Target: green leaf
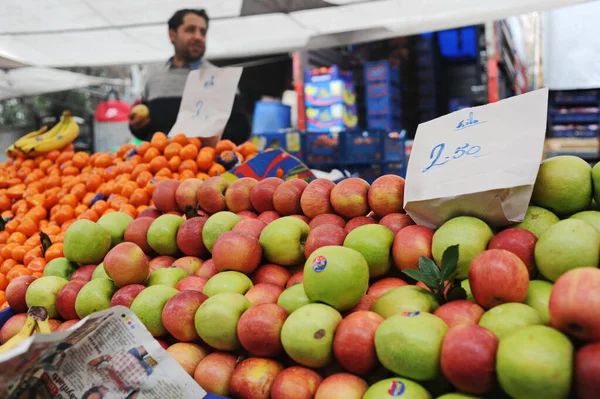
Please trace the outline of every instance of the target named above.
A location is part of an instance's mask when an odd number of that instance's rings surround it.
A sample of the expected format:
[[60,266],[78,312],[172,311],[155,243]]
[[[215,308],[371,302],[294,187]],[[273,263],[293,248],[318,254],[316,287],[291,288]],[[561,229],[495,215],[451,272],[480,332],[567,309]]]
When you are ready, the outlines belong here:
[[458,285],[454,285],[448,292],[449,293],[445,296],[447,301],[462,300],[467,299],[467,294],[465,290],[462,286]]
[[452,275],[456,272],[459,255],[459,245],[454,245],[447,248],[444,252],[442,258],[441,266],[442,272],[442,281],[448,281]]
[[43,232],[40,231],[40,236],[42,251],[42,255],[45,256],[46,251],[52,244],[52,242],[48,235]]
[[6,223],[4,219],[1,216],[0,218],[0,231],[4,231]]
[[415,280],[424,283],[431,291],[435,290],[438,286],[438,282],[434,279],[432,279],[429,275],[425,274],[418,270],[412,269],[407,269],[402,272]]
[[197,217],[198,215],[196,208],[193,207],[189,205],[186,205],[184,212],[186,216],[187,221],[188,220],[194,217]]
[[440,271],[438,267],[434,261],[422,255],[419,259],[419,271],[428,276],[439,284],[441,280],[441,275]]

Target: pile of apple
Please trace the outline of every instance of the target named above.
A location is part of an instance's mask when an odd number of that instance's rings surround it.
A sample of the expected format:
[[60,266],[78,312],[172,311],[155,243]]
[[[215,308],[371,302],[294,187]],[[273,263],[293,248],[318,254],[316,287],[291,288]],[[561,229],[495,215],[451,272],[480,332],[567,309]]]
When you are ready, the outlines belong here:
[[[65,321],[60,328],[67,328],[91,313],[118,305],[128,306],[186,371],[207,391],[234,398],[317,399],[444,398],[565,398],[574,393],[580,398],[597,398],[600,391],[600,271],[597,263],[556,272],[553,244],[537,235],[541,226],[531,216],[518,227],[509,227],[496,234],[485,222],[470,216],[453,217],[435,232],[414,222],[403,211],[404,179],[391,174],[379,178],[371,185],[356,177],[335,184],[322,178],[315,181],[243,178],[230,183],[221,175],[207,180],[160,181],[152,196],[154,207],[141,212],[135,220],[120,212],[106,214],[96,223],[81,219],[69,227],[64,240],[64,257],[49,262],[42,278],[18,277],[7,287],[7,300],[16,314],[0,331],[2,343],[17,331],[29,306],[45,306],[53,319]],[[564,246],[579,245],[567,235]]]

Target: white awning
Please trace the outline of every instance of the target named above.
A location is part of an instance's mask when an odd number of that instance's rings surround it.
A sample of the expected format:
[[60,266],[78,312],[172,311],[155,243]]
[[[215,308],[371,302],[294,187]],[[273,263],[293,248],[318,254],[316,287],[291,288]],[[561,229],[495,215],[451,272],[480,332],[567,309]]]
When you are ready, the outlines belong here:
[[300,49],[335,46],[481,23],[530,12],[581,3],[586,0],[380,0],[376,1],[348,0],[170,0],[3,0],[0,16],[0,55],[25,64],[57,67],[76,66],[92,66],[163,61],[172,55],[172,46],[168,39],[166,21],[175,10],[182,8],[206,8],[211,18],[208,36],[207,58],[214,59],[272,54]]

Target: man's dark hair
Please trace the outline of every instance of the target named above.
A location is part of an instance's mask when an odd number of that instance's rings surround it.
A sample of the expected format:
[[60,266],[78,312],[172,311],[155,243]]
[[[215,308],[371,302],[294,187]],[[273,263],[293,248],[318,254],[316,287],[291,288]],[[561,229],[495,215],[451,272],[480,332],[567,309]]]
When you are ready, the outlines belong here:
[[204,9],[182,9],[175,12],[173,16],[168,20],[168,24],[169,30],[177,31],[178,28],[182,25],[184,21],[184,17],[188,14],[194,14],[205,19],[208,28],[209,21],[209,17]]

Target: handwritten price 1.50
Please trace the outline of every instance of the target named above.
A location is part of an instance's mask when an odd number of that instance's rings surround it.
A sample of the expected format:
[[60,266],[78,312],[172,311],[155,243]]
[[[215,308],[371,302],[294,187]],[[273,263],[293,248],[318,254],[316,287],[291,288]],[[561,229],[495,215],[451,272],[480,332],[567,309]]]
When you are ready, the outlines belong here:
[[424,173],[431,169],[431,168],[444,165],[452,160],[459,159],[464,156],[481,157],[488,154],[481,154],[482,147],[478,145],[472,145],[468,143],[457,147],[452,155],[443,155],[446,148],[446,143],[439,143],[431,151],[429,156],[431,164],[421,171]]

